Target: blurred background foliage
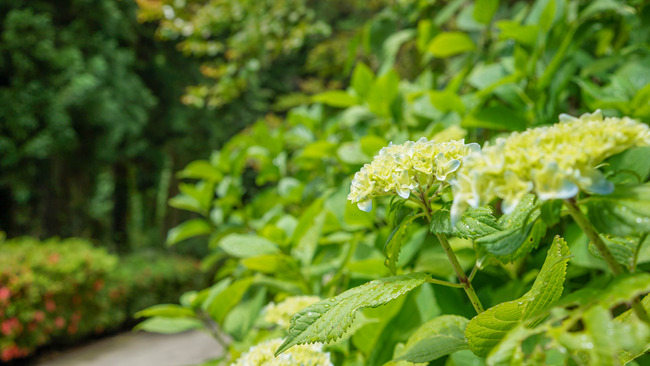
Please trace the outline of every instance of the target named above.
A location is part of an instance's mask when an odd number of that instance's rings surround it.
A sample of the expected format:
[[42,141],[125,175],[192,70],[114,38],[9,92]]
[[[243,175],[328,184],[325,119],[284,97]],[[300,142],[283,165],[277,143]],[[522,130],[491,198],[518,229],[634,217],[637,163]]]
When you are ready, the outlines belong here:
[[[366,214],[346,202],[351,175],[387,144],[425,137],[441,140],[460,139],[483,142],[504,133],[556,122],[560,113],[578,114],[600,108],[608,115],[627,115],[647,122],[650,118],[650,7],[643,0],[541,0],[531,1],[465,0],[282,1],[216,0],[69,0],[56,4],[39,1],[0,3],[0,228],[10,236],[82,236],[116,251],[126,252],[191,240],[194,253],[203,255],[202,269],[218,269],[211,288],[182,296],[181,305],[209,326],[216,322],[239,342],[231,350],[233,357],[264,336],[253,321],[265,303],[294,294],[315,294],[325,297],[392,272],[427,271],[445,280],[454,275],[440,247],[424,246],[428,230],[417,223],[399,232],[404,244],[391,254],[392,227],[398,217],[387,218],[383,205]],[[416,326],[440,313],[471,315],[471,306],[454,290],[425,286],[391,308],[390,318],[369,310],[365,314],[375,323],[362,326],[349,343],[339,345],[338,359],[356,354],[360,363],[377,364],[391,359],[395,345],[404,341]],[[523,294],[534,278],[546,248],[539,249],[506,266],[492,266],[475,278],[487,306]],[[574,268],[569,276],[568,289],[601,284],[603,263],[589,255],[585,237],[571,238]],[[452,242],[466,270],[474,264],[475,254],[470,242]],[[164,313],[196,328],[196,321],[187,322],[186,309]],[[650,255],[643,253],[639,263],[646,266]],[[160,330],[160,319],[154,321],[151,330]],[[188,251],[186,242],[175,247]],[[173,318],[162,322],[174,327]],[[547,239],[559,230],[549,229]]]

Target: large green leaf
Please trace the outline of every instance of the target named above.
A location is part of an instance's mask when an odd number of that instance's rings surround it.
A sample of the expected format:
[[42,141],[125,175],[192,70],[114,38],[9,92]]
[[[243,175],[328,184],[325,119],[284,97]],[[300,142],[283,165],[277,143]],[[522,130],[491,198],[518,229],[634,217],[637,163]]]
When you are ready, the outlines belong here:
[[276,356],[295,345],[316,342],[322,342],[326,343],[340,338],[352,324],[357,311],[364,308],[375,307],[385,304],[414,289],[426,281],[429,275],[422,273],[413,273],[379,279],[351,289],[335,297],[321,301],[306,308],[297,313],[292,319],[288,337],[276,352]]
[[465,329],[469,320],[463,317],[455,315],[442,315],[431,320],[420,327],[408,340],[400,356],[395,361],[403,360],[413,362],[428,362],[458,351],[468,349],[469,347],[464,335]]
[[385,244],[384,249],[387,259],[386,263],[392,274],[395,274],[397,269],[397,263],[402,246],[405,242],[407,230],[409,226],[415,218],[415,215],[409,215],[398,222],[397,225],[390,234]]
[[562,293],[569,253],[568,246],[562,238],[556,237],[549,249],[543,266],[531,289],[519,299],[499,304],[474,317],[467,326],[465,333],[470,348],[477,356],[486,357],[494,347],[498,345],[508,332],[524,321],[539,315],[559,298]]
[[501,216],[496,223],[502,229],[475,239],[475,246],[480,256],[493,256],[504,262],[513,261],[527,254],[539,244],[539,242],[546,232],[546,225],[541,218],[541,211],[533,194],[526,195],[511,214]]
[[206,220],[197,218],[186,221],[173,228],[169,230],[166,241],[167,245],[173,245],[179,242],[196,236],[207,235],[211,233],[213,229],[212,227]]
[[650,183],[638,185],[624,185],[616,186],[614,192],[608,195],[596,195],[592,196],[587,200],[586,205],[589,219],[600,231],[622,237],[637,234],[650,232]]

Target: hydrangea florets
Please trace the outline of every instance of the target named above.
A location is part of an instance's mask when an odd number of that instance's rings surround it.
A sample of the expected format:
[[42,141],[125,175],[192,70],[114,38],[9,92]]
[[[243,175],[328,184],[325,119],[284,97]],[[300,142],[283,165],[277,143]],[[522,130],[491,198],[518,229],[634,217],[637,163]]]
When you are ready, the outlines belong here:
[[390,144],[386,147],[382,148],[370,164],[366,164],[355,174],[348,199],[357,205],[362,211],[370,211],[372,207],[372,198],[387,195],[396,194],[405,199],[409,198],[412,192],[419,189],[427,190],[435,181],[449,181],[453,174],[459,167],[464,156],[473,151],[480,150],[480,146],[475,143],[465,144],[463,140],[458,140],[439,143],[422,138],[416,142],[408,141],[399,145]]
[[604,118],[598,109],[594,113],[582,115],[578,118],[563,114],[557,124],[527,130],[520,133],[513,133],[506,138],[497,139],[495,145],[487,145],[480,151],[467,156],[452,183],[454,201],[451,212],[453,220],[459,218],[468,206],[476,207],[497,198],[502,199],[502,212],[510,214],[528,192],[534,192],[541,200],[572,198],[581,190],[591,193],[608,194],[613,191],[613,184],[605,179],[597,166],[607,158],[635,146],[650,145],[650,128],[646,125],[626,117],[622,118]]
[[268,323],[275,324],[284,328],[289,328],[291,317],[299,311],[321,300],[318,296],[292,296],[277,304],[271,303],[266,306],[264,313],[264,320]]
[[306,345],[298,345],[283,353],[277,357],[274,357],[274,352],[284,341],[280,338],[276,338],[259,344],[252,347],[230,366],[333,366],[330,358],[330,354],[322,351],[322,344],[319,343]]

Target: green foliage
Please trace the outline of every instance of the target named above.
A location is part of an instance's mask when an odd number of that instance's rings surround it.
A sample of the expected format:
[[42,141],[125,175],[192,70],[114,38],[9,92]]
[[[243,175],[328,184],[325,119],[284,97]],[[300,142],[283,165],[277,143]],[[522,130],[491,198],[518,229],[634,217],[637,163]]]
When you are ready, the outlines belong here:
[[396,361],[403,360],[416,363],[432,361],[449,354],[464,350],[469,348],[467,341],[464,335],[468,322],[466,318],[453,315],[444,315],[435,318],[424,324],[414,332],[408,340]]
[[[646,328],[634,314],[617,307],[646,293],[617,275],[614,284],[596,268],[600,264],[563,210],[563,200],[544,202],[528,194],[511,214],[503,215],[498,202],[468,211],[453,226],[448,215],[454,193],[447,184],[430,188],[428,206],[412,195],[409,200],[376,199],[371,212],[362,212],[346,201],[351,177],[383,147],[425,137],[443,142],[452,139],[496,143],[501,134],[556,122],[560,113],[586,111],[599,105],[607,116],[642,115],[644,87],[629,75],[644,75],[648,7],[638,2],[626,7],[615,1],[573,2],[558,0],[514,2],[456,0],[448,2],[401,1],[385,8],[348,36],[349,48],[331,57],[335,63],[347,55],[346,68],[334,84],[327,80],[299,85],[307,95],[292,93],[283,102],[305,103],[290,109],[284,117],[270,115],[240,132],[208,159],[189,164],[179,175],[184,181],[171,205],[191,212],[206,225],[184,239],[206,237],[212,254],[204,260],[204,267],[218,267],[213,287],[181,297],[184,317],[201,320],[203,329],[229,332],[235,339],[229,348],[232,360],[259,340],[287,336],[279,352],[301,343],[324,341],[335,365],[405,365],[409,362],[431,362],[450,365],[477,364],[594,364],[621,363],[640,356]],[[605,236],[617,260],[632,272],[646,272],[644,189],[648,176],[647,151],[641,147],[612,158],[601,168],[606,177],[619,185],[613,196],[582,195],[575,198]],[[325,300],[297,312],[289,330],[263,324],[263,304],[296,295],[316,295]],[[611,356],[587,346],[601,344],[605,329],[626,329],[636,336],[621,337]],[[308,58],[312,64],[323,66],[323,75],[331,75],[330,61]],[[399,286],[375,285],[407,278],[409,294]],[[611,298],[615,284],[637,288]],[[286,59],[276,58],[263,73],[271,72]],[[588,96],[593,87],[608,90],[595,98]],[[491,307],[485,312],[471,305],[478,301]],[[152,318],[173,319],[175,313],[156,315]],[[457,263],[450,263],[448,252],[456,253]],[[623,104],[608,103],[615,94]],[[580,303],[571,302],[572,296],[583,296]],[[576,260],[569,264],[569,246]]]
[[569,257],[569,250],[567,244],[562,238],[556,237],[547,254],[545,262],[530,291],[519,299],[499,304],[474,317],[467,325],[465,332],[470,348],[476,355],[483,357],[487,356],[493,348],[499,344],[506,335],[521,322],[538,316],[561,297],[566,272],[566,268]]
[[[153,304],[175,299],[178,293],[203,284],[194,261],[179,257],[145,254],[134,254],[122,259],[92,246],[87,240],[73,238],[60,240],[55,238],[40,242],[35,239],[24,237],[0,242],[0,320],[3,336],[0,342],[0,356],[3,362],[27,356],[40,346],[48,344],[68,343],[90,335],[120,328],[135,312]],[[158,306],[154,311],[169,314],[171,309]]]

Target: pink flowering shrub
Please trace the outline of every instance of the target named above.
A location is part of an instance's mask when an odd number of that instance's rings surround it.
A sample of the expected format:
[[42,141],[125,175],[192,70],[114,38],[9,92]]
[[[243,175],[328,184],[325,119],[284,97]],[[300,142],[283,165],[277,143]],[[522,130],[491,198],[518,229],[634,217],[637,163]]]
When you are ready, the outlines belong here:
[[51,239],[41,242],[32,238],[20,238],[4,241],[0,240],[0,361],[5,362],[30,355],[37,347],[51,343],[67,343],[91,334],[119,328],[138,310],[162,301],[172,301],[182,292],[201,285],[197,281],[203,278],[200,274],[195,261],[180,257],[157,255],[155,259],[150,255],[136,254],[121,259],[102,248],[95,248],[89,241],[82,239]]

